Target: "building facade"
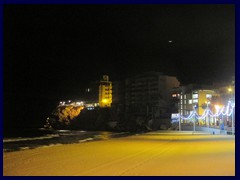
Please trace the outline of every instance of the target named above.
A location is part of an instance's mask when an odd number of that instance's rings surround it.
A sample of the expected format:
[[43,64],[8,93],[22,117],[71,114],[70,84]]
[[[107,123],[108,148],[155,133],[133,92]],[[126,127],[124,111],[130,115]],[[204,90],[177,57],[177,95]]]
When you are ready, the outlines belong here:
[[[192,85],[182,86],[174,90],[176,91],[172,93],[172,98],[175,99],[175,105],[178,106],[178,112],[180,116],[187,117],[194,111],[200,116],[202,116],[207,108],[211,109],[211,111],[215,113],[216,112],[214,100],[217,97],[219,97],[219,93],[218,90],[211,86],[201,85],[196,85],[190,84]],[[219,125],[221,119],[217,118],[213,118],[206,116],[205,118],[201,119],[197,119],[196,117],[192,117],[192,118],[187,120],[181,119],[181,123],[187,123],[195,121],[198,125],[210,126],[215,125]]]
[[112,83],[113,82],[109,81],[109,76],[105,75],[104,74],[102,80],[100,80],[99,91],[99,106],[102,107],[111,107],[112,99]]
[[171,89],[174,87],[178,87],[180,84],[176,77],[166,76],[159,72],[146,72],[148,73],[143,73],[134,77],[126,79],[125,84],[125,105],[127,110],[135,113],[136,114],[146,116],[152,118],[160,118],[164,114],[168,113],[170,108],[171,94]]
[[121,108],[122,109],[124,107],[125,103],[125,81],[113,81],[112,84],[112,106],[117,108]]

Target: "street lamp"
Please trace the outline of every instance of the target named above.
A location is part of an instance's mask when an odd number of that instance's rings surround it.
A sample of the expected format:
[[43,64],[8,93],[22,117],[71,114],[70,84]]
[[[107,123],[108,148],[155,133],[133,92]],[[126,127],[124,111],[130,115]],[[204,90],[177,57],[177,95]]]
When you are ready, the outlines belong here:
[[[228,90],[229,93],[232,94],[232,90],[233,91],[231,87],[229,87]],[[226,116],[227,120],[227,124],[228,122],[228,116]],[[230,99],[231,99],[231,98],[230,97]]]
[[179,114],[178,118],[179,120],[179,131],[181,131],[181,99],[179,102],[179,111],[178,116]]
[[231,100],[232,114],[232,135],[234,135],[234,107],[232,105],[234,103],[233,94],[233,90],[230,86],[228,89],[228,91],[231,95],[231,99],[230,97]]
[[194,117],[194,127],[193,131],[195,132],[195,128],[196,130],[195,125],[196,121],[195,123],[196,119],[196,111],[197,105],[194,105],[193,107],[195,116]]
[[232,92],[232,88],[230,88],[232,87],[228,88],[228,92]]
[[232,107],[232,135],[234,135],[234,107]]
[[[207,105],[207,109],[206,109],[208,112],[208,105],[211,103],[209,101],[205,101],[205,102]],[[207,114],[208,122],[208,127],[209,129],[210,123],[209,116]]]
[[[214,105],[214,106],[216,110],[216,114],[218,114],[221,107],[220,105]],[[215,125],[216,123],[216,116],[215,118]],[[219,123],[220,123],[220,122],[219,121]]]

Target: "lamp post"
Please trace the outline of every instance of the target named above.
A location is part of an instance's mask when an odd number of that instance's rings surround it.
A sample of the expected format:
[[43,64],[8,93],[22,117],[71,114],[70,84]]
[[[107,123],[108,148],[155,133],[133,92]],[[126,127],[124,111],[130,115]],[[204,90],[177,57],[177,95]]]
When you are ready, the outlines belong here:
[[195,128],[196,130],[195,125],[196,121],[195,123],[196,119],[196,110],[195,110],[197,107],[197,105],[195,105],[193,106],[194,112],[194,127],[193,131],[195,132]]
[[234,107],[232,107],[232,135],[234,135]]
[[181,131],[181,103],[180,105],[181,100],[179,103],[179,113],[178,116],[179,114],[178,120],[179,118],[179,131]]
[[180,118],[181,115],[179,113],[179,131],[181,131],[181,116]]
[[208,101],[204,102],[207,104],[207,110],[206,108],[207,113],[208,125],[208,129],[210,125],[210,124],[208,112],[208,104],[210,104],[210,102]]
[[[214,106],[216,110],[216,114],[218,114],[221,107],[219,106],[221,105],[216,105]],[[216,117],[215,116],[215,121],[216,121]],[[221,122],[218,123],[221,124]],[[218,119],[219,121],[219,116]],[[216,122],[215,122],[215,123],[216,123]]]
[[234,135],[234,108],[232,104],[234,103],[233,94],[233,90],[230,86],[230,88],[228,88],[228,91],[231,95],[231,101],[232,115],[232,135]]

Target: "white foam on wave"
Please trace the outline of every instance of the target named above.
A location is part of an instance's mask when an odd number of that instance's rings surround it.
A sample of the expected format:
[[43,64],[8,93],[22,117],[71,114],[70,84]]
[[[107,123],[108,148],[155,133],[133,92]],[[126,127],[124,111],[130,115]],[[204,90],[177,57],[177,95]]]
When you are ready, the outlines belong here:
[[22,147],[19,149],[23,150],[30,149],[30,147]]
[[85,139],[77,141],[80,143],[88,141],[95,140],[92,138],[87,138]]
[[46,148],[56,146],[64,145],[65,144],[57,143],[55,144],[53,144],[45,145],[38,148]]
[[59,137],[59,134],[48,134],[45,136],[38,137],[28,138],[24,138],[20,137],[16,138],[3,139],[3,143],[8,142],[13,142],[24,141],[37,140],[50,139],[55,137]]

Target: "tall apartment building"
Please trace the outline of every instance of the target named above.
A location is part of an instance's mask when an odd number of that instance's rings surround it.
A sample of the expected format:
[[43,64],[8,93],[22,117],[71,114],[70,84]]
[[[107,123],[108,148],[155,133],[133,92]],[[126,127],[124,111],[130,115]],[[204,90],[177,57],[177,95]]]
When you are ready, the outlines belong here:
[[112,106],[119,107],[123,107],[125,104],[125,81],[113,81],[112,84]]
[[103,75],[103,79],[101,81],[100,79],[99,92],[99,106],[102,107],[111,107],[112,99],[112,83],[113,82],[109,81],[109,76],[105,75]]
[[168,112],[170,104],[171,98],[171,89],[174,87],[178,87],[180,84],[176,77],[166,76],[161,73],[157,72],[147,72],[128,79],[125,82],[125,105],[127,109],[140,115],[144,115],[158,117]]

